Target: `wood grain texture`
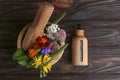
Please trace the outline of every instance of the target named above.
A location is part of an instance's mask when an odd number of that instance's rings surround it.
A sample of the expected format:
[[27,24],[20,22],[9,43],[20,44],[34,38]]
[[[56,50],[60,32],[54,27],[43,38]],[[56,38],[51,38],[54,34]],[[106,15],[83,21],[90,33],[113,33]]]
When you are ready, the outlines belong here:
[[[60,61],[53,66],[53,69],[45,80],[74,80],[72,79],[79,80],[120,80],[120,28],[120,1],[118,0],[74,0],[73,4],[70,8],[66,9],[61,9],[55,8],[54,14],[52,17],[51,21],[57,16],[61,14],[64,10],[68,13],[67,14],[63,21],[59,22],[60,27],[66,30],[67,34],[67,41],[65,42],[71,43],[71,39],[73,38],[75,29],[76,29],[76,24],[80,23],[83,29],[85,29],[85,36],[88,38],[89,42],[89,66],[85,67],[78,67],[71,65],[71,44],[69,44],[69,45]],[[44,0],[0,0],[0,52],[0,76],[1,80],[22,80],[20,79],[29,80],[36,80],[34,79],[40,80],[39,77],[39,71],[37,70],[31,69],[27,69],[19,65],[14,61],[12,59],[12,55],[16,48],[16,43],[18,35],[22,28],[27,24],[33,21],[34,18],[38,7],[39,3],[43,1]],[[50,2],[52,1],[50,0],[45,0]]]
[[[71,16],[70,15],[70,19],[72,19],[77,20],[75,19],[80,20],[87,20],[85,19],[90,20],[88,19],[92,20],[91,19],[97,20],[95,19],[119,19],[119,13],[120,9],[119,11],[120,7],[119,9],[120,5],[120,2],[117,0],[100,0],[102,1],[97,1],[89,3],[87,3],[84,5],[81,4],[80,6],[80,1],[76,1],[78,2],[74,4],[77,4],[72,6],[75,8],[70,8],[70,10],[69,8],[70,12],[68,11]],[[76,8],[78,9],[73,9]]]
[[[119,75],[113,75],[99,74],[95,75],[95,74],[86,75],[82,74],[76,75],[67,75],[63,74],[65,75],[61,75],[57,74],[59,75],[55,74],[57,75],[50,75],[46,78],[42,79],[45,80],[74,80],[72,79],[79,80],[119,80],[120,79]],[[10,79],[14,80],[18,79],[17,80],[25,79],[26,80],[26,79],[33,80],[37,79],[38,80],[42,80],[38,78],[40,77],[37,77],[40,75],[29,75],[33,78],[29,78],[25,75],[19,75],[11,76],[13,75],[5,76],[7,75],[2,75],[1,78],[3,80],[10,80]]]

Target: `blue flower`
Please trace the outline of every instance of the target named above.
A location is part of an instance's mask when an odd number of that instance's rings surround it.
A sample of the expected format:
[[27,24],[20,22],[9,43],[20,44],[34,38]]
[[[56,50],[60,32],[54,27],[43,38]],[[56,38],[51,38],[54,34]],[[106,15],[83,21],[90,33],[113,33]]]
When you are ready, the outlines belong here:
[[43,49],[42,49],[41,53],[43,54],[47,54],[51,52],[50,48],[45,48]]

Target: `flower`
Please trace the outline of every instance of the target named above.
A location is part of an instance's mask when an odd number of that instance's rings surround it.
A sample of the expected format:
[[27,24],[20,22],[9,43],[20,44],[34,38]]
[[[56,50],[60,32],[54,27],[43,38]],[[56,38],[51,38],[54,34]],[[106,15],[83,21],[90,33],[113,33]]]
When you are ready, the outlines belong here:
[[43,71],[44,73],[48,73],[50,70],[51,72],[52,66],[51,64],[46,64],[48,65],[43,66]]
[[65,41],[66,37],[66,32],[62,29],[59,30],[55,33],[53,35],[55,38],[61,41]]
[[36,50],[40,47],[38,43],[37,42],[34,46],[35,51]]
[[35,67],[33,68],[37,68],[35,69],[39,68],[42,63],[42,56],[40,56],[33,58],[34,62],[34,63],[31,65]]
[[49,38],[46,36],[42,36],[44,37],[39,37],[38,36],[37,41],[39,45],[39,46],[48,47],[51,45],[48,43]]
[[43,54],[47,54],[51,52],[50,48],[45,48],[40,52]]
[[58,50],[60,49],[60,45],[56,42],[52,42],[50,45],[51,51],[51,53],[53,53]]
[[44,55],[43,59],[43,63],[45,63],[51,60],[51,57],[47,54],[48,55]]
[[43,34],[45,35],[51,39],[56,39],[52,36],[54,35],[50,33],[48,34]]
[[48,33],[44,34],[51,39],[55,39],[53,36],[53,34],[59,30],[60,30],[60,29],[57,24],[52,24],[47,27],[46,28],[46,32]]
[[[46,56],[37,56],[36,58],[36,55],[34,59],[33,57],[33,61],[34,61],[32,65],[32,67],[33,65],[35,69],[36,67],[36,69],[42,67],[46,66],[46,67],[46,68],[50,68],[48,67],[51,65],[45,64],[52,59],[51,58],[49,55],[44,55]],[[45,65],[49,65],[47,66]]]
[[35,49],[29,49],[28,52],[28,56],[31,58],[33,58],[38,55],[38,54]]
[[60,29],[57,24],[52,24],[46,28],[48,34],[54,33],[58,31]]

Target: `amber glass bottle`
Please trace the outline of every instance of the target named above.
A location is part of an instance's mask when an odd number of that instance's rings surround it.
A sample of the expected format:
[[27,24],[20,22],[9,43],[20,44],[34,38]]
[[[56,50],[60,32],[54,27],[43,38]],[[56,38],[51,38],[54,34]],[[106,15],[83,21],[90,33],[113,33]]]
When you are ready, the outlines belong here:
[[72,63],[73,65],[82,66],[87,66],[88,64],[88,41],[86,37],[84,35],[84,30],[82,29],[81,28],[79,24],[78,27],[76,31],[75,32],[75,36],[72,40]]

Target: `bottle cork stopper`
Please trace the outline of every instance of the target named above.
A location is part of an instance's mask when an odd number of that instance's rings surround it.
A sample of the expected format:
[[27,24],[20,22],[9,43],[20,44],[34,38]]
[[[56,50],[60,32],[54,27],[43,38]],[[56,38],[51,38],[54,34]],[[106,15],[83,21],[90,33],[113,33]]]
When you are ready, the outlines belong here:
[[84,30],[76,30],[75,34],[77,35],[75,36],[84,36]]

